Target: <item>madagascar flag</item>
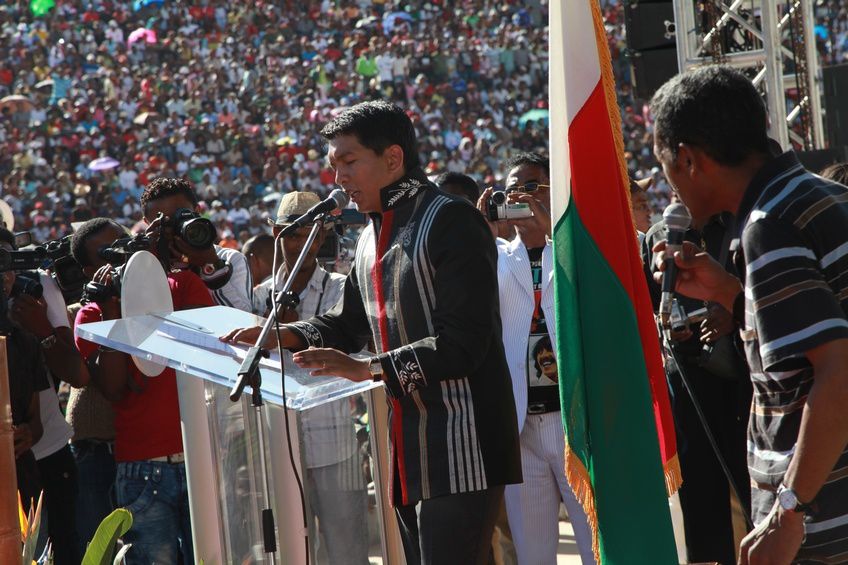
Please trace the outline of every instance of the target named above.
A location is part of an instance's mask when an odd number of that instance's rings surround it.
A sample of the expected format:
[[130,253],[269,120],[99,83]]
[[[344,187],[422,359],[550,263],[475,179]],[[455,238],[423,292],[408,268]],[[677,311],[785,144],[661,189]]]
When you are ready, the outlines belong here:
[[677,559],[667,497],[681,484],[673,427],[655,324],[638,250],[629,202],[629,185],[625,162],[620,120],[608,48],[598,0],[554,0],[550,10],[550,120],[555,267],[557,342],[563,420],[566,436],[566,475],[589,518],[597,561],[604,564],[673,564]]

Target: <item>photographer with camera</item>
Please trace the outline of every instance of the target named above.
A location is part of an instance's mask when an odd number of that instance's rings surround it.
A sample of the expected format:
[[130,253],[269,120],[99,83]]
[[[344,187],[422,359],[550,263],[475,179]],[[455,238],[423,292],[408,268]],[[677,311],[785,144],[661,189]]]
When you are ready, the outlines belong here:
[[[176,379],[174,369],[166,369],[157,377],[148,378],[139,371],[129,355],[76,337],[77,347],[88,363],[92,381],[112,404],[114,411],[116,478],[115,487],[118,505],[132,511],[133,527],[124,537],[124,542],[134,544],[126,559],[128,564],[176,564],[180,552],[184,563],[194,563]],[[113,220],[97,218],[84,223],[73,236],[72,247],[74,256],[92,282],[98,285],[97,299],[84,305],[77,315],[76,325],[121,317],[120,295],[115,284],[116,270],[104,257],[116,240],[125,238],[125,231]],[[205,284],[190,270],[166,272],[175,310],[214,305]]]
[[253,309],[252,301],[253,283],[245,255],[234,249],[228,249],[213,244],[219,239],[216,229],[210,221],[199,216],[197,209],[198,199],[189,181],[181,178],[160,177],[152,181],[145,189],[141,197],[141,203],[144,213],[144,220],[148,225],[147,234],[152,240],[160,260],[166,261],[172,268],[181,269],[188,268],[197,274],[211,292],[216,304],[232,307],[249,312]]
[[[733,342],[735,326],[730,313],[718,304],[700,301],[677,295],[675,300],[680,307],[670,334],[662,339],[667,378],[678,439],[678,450],[683,480],[679,495],[684,524],[688,559],[693,562],[734,563],[735,549],[729,484],[712,449],[702,423],[681,377],[684,372],[737,487],[744,513],[750,510],[750,494],[747,464],[746,430],[752,390],[745,361]],[[729,272],[736,273],[726,251],[728,231],[734,223],[730,213],[713,216],[700,230],[690,227],[683,238],[703,247],[709,254],[719,260]],[[656,254],[651,251],[657,243],[667,238],[668,230],[663,220],[649,229],[642,243],[643,262],[655,312],[660,308],[660,287],[652,276],[657,269]],[[701,321],[691,319],[700,312]]]
[[[74,344],[65,302],[59,287],[49,272],[39,270],[18,278],[10,305],[11,314],[23,329],[38,338],[47,369],[48,387],[39,393],[40,415],[43,427],[43,436],[31,449],[37,461],[46,502],[41,539],[51,539],[57,565],[78,563],[81,557],[79,539],[77,535],[76,518],[78,498],[78,471],[69,443],[74,431],[61,412],[57,392],[59,381],[65,381],[77,388],[87,386],[89,379],[88,370]],[[25,285],[17,285],[21,281],[26,281]],[[36,278],[27,278],[33,274]]]
[[[40,414],[39,391],[49,389],[46,372],[46,366],[43,360],[39,340],[21,327],[11,308],[8,298],[12,291],[16,277],[13,271],[7,269],[2,272],[3,295],[0,300],[0,327],[7,338],[7,356],[11,412],[13,429],[15,465],[18,487],[25,512],[29,511],[31,505],[38,500],[42,487],[39,471],[32,448],[44,434]],[[13,253],[16,249],[14,235],[4,228],[0,228],[0,250]]]
[[523,565],[540,565],[555,562],[559,535],[558,526],[560,501],[566,506],[583,563],[593,563],[592,540],[585,513],[565,478],[564,443],[556,361],[552,345],[555,341],[554,306],[551,235],[549,161],[540,154],[519,154],[508,162],[505,194],[500,199],[493,197],[493,189],[487,189],[476,203],[488,220],[494,236],[503,230],[498,225],[506,225],[516,236],[510,241],[497,238],[499,296],[503,328],[502,339],[510,372],[519,426],[523,483],[506,487],[504,496],[509,525],[519,563]]

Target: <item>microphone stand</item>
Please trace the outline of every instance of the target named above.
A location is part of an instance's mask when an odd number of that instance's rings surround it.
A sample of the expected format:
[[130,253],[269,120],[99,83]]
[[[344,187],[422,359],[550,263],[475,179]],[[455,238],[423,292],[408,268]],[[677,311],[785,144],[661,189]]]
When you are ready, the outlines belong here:
[[[309,235],[282,288],[272,300],[273,308],[262,329],[255,345],[250,348],[238,372],[238,377],[229,395],[231,401],[238,402],[246,386],[251,386],[251,402],[256,411],[256,420],[258,433],[260,464],[262,468],[262,482],[263,494],[267,507],[262,512],[263,538],[265,552],[269,554],[272,565],[275,563],[276,542],[274,516],[270,503],[270,490],[265,455],[264,420],[262,416],[261,375],[259,369],[260,359],[269,357],[269,351],[261,346],[277,322],[278,303],[284,310],[296,308],[299,302],[299,296],[290,290],[301,268],[310,249],[318,234],[323,227],[325,214],[322,214],[315,219]],[[281,354],[281,369],[283,400],[283,409],[287,410],[285,403],[285,371]],[[297,476],[292,454],[290,449],[293,467]],[[286,426],[288,435],[288,419],[286,415]],[[306,518],[304,505],[304,528]],[[307,538],[307,561],[308,559],[308,536]]]

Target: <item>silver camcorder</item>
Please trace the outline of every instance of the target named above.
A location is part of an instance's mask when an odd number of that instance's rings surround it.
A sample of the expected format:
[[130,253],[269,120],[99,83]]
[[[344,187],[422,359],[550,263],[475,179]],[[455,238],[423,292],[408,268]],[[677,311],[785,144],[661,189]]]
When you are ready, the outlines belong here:
[[504,191],[496,191],[491,194],[486,204],[487,216],[489,221],[507,220],[512,219],[528,218],[533,216],[532,212],[529,205],[524,203],[509,203],[506,192]]

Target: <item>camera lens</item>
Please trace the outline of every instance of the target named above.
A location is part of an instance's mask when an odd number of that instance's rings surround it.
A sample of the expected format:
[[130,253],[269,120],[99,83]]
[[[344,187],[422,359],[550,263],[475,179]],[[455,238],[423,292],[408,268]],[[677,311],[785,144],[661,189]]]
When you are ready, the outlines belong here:
[[507,198],[506,192],[502,191],[494,191],[491,195],[492,202],[496,205],[500,206],[506,202]]
[[212,223],[208,220],[204,218],[196,218],[183,223],[180,235],[189,245],[198,248],[205,248],[210,246],[214,243],[216,235],[216,231]]

